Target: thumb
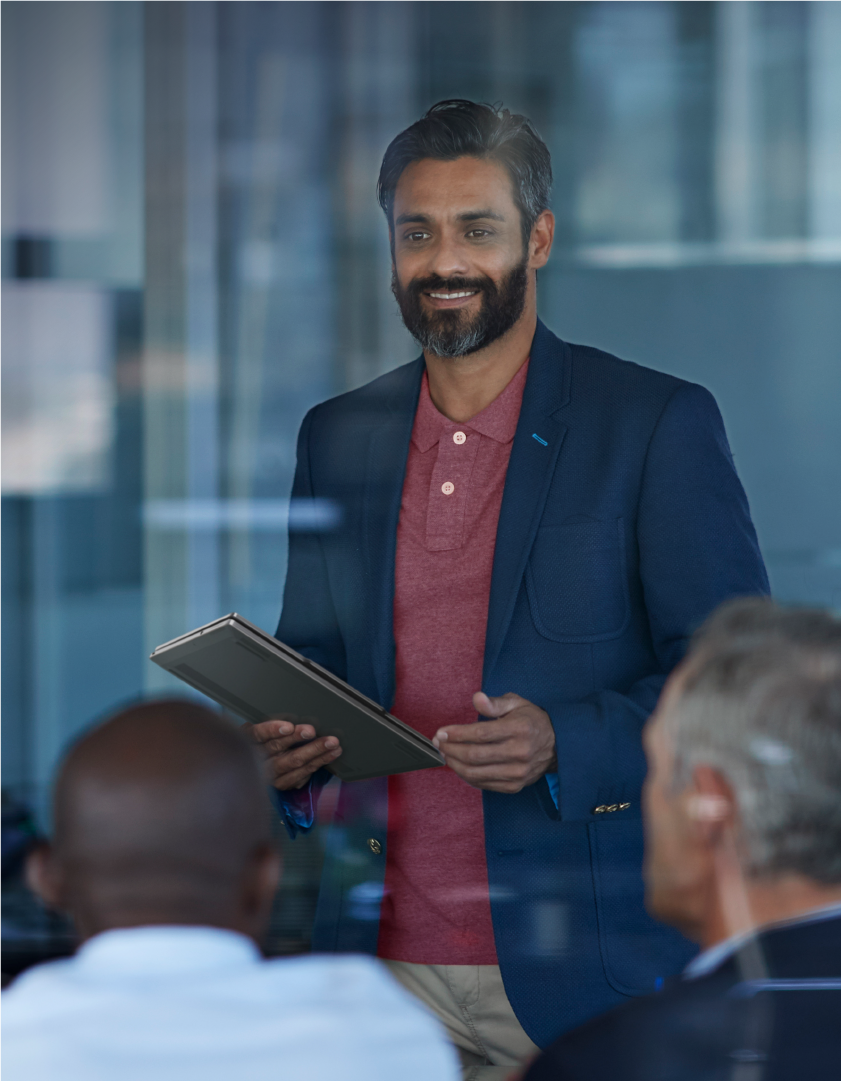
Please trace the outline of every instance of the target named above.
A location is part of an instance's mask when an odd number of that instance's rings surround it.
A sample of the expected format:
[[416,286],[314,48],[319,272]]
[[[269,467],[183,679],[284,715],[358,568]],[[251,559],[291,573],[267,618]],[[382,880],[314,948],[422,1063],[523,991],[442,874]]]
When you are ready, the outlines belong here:
[[520,696],[510,693],[497,697],[491,697],[482,692],[478,692],[473,695],[473,706],[481,716],[492,718],[499,718],[512,711],[522,704],[523,700]]

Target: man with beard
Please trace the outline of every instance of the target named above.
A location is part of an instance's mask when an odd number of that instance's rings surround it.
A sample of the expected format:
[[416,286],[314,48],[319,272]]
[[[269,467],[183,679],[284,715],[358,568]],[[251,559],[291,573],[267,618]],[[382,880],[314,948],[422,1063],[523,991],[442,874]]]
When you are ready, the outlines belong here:
[[[439,103],[391,143],[382,162],[378,195],[389,224],[395,294],[405,323],[424,350],[416,361],[310,411],[300,430],[294,497],[330,499],[342,508],[341,524],[330,533],[293,534],[279,639],[331,670],[438,744],[447,767],[341,785],[312,943],[315,949],[374,952],[444,1021],[467,1069],[489,1075],[523,1060],[563,1031],[680,969],[693,950],[684,938],[650,919],[642,908],[640,790],[645,770],[640,731],[694,628],[726,597],[768,591],[761,556],[715,402],[703,388],[556,338],[537,318],[536,274],[549,258],[553,237],[550,153],[526,117],[459,99]],[[316,738],[311,726],[278,720],[255,726],[289,833],[310,827],[328,766],[342,751],[335,738]]]

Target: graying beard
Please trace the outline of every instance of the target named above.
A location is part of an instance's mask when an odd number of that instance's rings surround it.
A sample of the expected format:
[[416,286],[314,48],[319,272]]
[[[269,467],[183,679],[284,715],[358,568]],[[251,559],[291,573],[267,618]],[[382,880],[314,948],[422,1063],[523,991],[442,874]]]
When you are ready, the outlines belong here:
[[481,346],[484,336],[484,328],[476,327],[468,331],[464,331],[453,339],[450,335],[445,336],[430,330],[420,335],[415,335],[415,339],[422,348],[439,357],[450,359],[458,358],[476,350]]

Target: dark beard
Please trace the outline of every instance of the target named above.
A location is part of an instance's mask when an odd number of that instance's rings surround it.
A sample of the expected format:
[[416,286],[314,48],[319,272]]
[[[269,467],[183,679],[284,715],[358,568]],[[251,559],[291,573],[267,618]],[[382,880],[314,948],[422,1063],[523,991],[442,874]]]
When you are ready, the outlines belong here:
[[[423,349],[439,357],[454,358],[474,353],[500,338],[518,321],[524,309],[527,284],[527,260],[523,260],[504,277],[498,286],[490,277],[444,279],[434,275],[423,279],[415,279],[403,290],[394,271],[392,277],[392,290],[398,303],[404,324]],[[483,295],[480,310],[473,317],[458,309],[429,312],[422,307],[421,294],[430,291],[451,292],[475,289]]]

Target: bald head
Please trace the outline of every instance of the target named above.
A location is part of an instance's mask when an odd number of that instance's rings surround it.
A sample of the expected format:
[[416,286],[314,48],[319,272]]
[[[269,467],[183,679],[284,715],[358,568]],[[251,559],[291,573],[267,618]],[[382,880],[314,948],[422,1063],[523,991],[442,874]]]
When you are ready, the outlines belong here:
[[198,704],[179,699],[145,703],[124,711],[91,731],[72,747],[60,769],[54,793],[54,842],[35,872],[36,884],[49,900],[71,911],[82,933],[90,934],[108,927],[158,923],[203,924],[233,927],[257,937],[267,917],[277,873],[277,858],[271,838],[269,805],[259,763],[252,746],[235,726]]

